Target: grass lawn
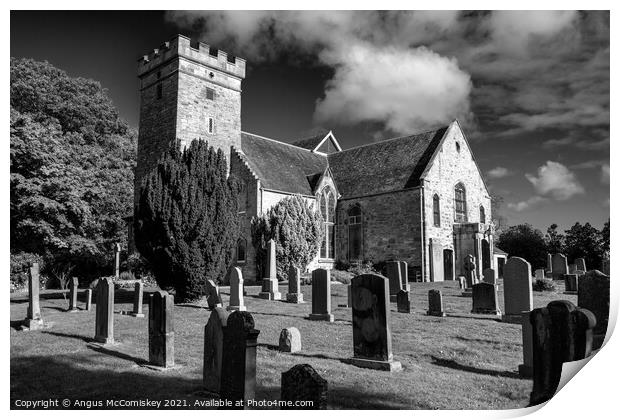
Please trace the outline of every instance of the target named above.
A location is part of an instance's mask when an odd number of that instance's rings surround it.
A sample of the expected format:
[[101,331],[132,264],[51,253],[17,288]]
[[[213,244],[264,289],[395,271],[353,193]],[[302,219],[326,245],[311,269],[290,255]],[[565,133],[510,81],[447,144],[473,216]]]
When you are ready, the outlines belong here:
[[[332,284],[332,307],[336,322],[330,323],[306,320],[311,310],[311,286],[302,286],[306,304],[293,304],[258,299],[259,286],[248,286],[245,303],[255,320],[256,328],[261,331],[258,338],[256,399],[279,399],[281,373],[300,363],[311,364],[329,383],[328,406],[335,409],[368,408],[408,409],[500,409],[524,407],[528,404],[532,381],[518,377],[517,368],[522,361],[521,329],[519,325],[498,322],[497,317],[471,314],[471,298],[462,297],[455,282],[439,283],[411,283],[412,314],[396,313],[396,303],[391,303],[391,323],[394,358],[402,363],[404,371],[390,373],[359,368],[342,362],[353,355],[351,316],[350,309],[337,307],[347,301],[347,286]],[[52,324],[49,329],[27,332],[17,331],[17,325],[26,316],[27,296],[24,292],[11,294],[11,403],[18,399],[68,398],[90,400],[123,399],[182,399],[191,404],[196,400],[212,399],[202,388],[202,375],[204,328],[211,311],[198,306],[178,304],[175,308],[175,360],[178,366],[164,372],[142,366],[148,359],[148,298],[144,300],[145,319],[115,314],[114,327],[116,344],[104,347],[94,345],[95,310],[65,313],[68,304],[58,290],[41,292],[41,309],[45,322]],[[298,327],[302,337],[302,352],[295,354],[280,353],[277,349],[280,330],[290,326]],[[447,318],[426,317],[428,291],[431,287],[442,290]],[[576,304],[576,295],[563,295],[564,286],[557,281],[558,290],[554,292],[534,292],[534,307],[541,307],[553,300],[569,300]],[[117,290],[115,311],[132,309],[132,290]],[[228,302],[229,290],[225,286],[221,290],[225,307]],[[499,304],[503,311],[503,293],[500,281]],[[280,290],[285,297],[286,286],[280,284]]]

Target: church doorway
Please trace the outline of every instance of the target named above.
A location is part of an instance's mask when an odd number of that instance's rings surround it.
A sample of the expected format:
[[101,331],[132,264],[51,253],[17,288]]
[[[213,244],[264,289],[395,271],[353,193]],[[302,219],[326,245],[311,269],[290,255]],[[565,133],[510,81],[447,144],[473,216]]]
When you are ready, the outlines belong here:
[[482,249],[482,267],[483,271],[484,269],[491,268],[491,258],[490,245],[488,240],[484,239],[483,238],[481,243]]
[[454,280],[454,265],[453,250],[449,249],[443,249],[443,256],[444,274],[445,280]]

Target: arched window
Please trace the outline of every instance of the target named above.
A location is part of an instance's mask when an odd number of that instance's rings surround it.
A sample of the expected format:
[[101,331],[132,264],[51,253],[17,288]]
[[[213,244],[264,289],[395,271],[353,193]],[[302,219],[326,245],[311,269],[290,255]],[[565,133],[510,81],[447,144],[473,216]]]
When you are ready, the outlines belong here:
[[349,209],[347,213],[348,231],[348,256],[350,261],[357,260],[361,260],[363,255],[362,248],[362,210],[359,205],[355,205]]
[[239,185],[240,189],[237,197],[238,209],[239,212],[243,212],[246,211],[247,205],[247,186],[246,182],[242,181],[241,181]]
[[440,214],[440,201],[439,197],[436,193],[433,197],[433,216],[434,226],[436,227],[440,227],[441,223]]
[[242,238],[240,238],[237,243],[237,263],[245,263],[246,259],[246,240]]
[[324,222],[325,232],[321,245],[320,254],[320,258],[328,258],[332,259],[336,256],[334,251],[335,243],[335,215],[336,201],[334,193],[329,187],[325,187],[319,195],[319,202],[320,212]]
[[455,186],[455,222],[467,222],[466,194],[466,191],[464,186],[461,182]]
[[480,212],[480,223],[486,223],[485,210],[485,208],[481,205],[479,210]]

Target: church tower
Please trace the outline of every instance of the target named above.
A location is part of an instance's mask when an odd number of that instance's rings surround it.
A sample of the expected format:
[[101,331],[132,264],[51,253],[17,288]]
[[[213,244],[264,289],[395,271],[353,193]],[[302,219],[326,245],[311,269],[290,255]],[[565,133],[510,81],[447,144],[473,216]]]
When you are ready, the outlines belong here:
[[194,44],[185,36],[179,35],[138,60],[138,72],[141,103],[138,142],[138,152],[135,179],[136,190],[135,197],[138,197],[138,188],[143,178],[155,165],[170,143],[176,139],[181,140],[181,147],[186,147],[195,139],[203,139],[216,148],[221,148],[226,155],[229,166],[231,145],[240,150],[241,132],[241,82],[245,76],[245,60],[215,49],[201,42]]

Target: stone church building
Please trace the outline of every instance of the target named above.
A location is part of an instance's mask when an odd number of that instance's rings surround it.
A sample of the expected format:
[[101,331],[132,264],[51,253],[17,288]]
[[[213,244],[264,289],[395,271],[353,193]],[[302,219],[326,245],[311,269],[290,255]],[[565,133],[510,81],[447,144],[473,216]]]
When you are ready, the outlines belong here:
[[451,280],[464,273],[463,260],[467,254],[475,255],[479,277],[483,269],[495,266],[490,196],[467,139],[457,121],[435,130],[372,143],[343,150],[332,132],[298,141],[278,140],[242,131],[241,122],[241,85],[245,75],[246,60],[230,56],[203,43],[193,44],[189,38],[180,35],[141,58],[138,63],[141,101],[136,186],[155,165],[171,140],[180,139],[184,146],[197,137],[226,152],[230,165],[230,175],[241,180],[242,190],[239,198],[242,233],[238,240],[234,265],[241,267],[246,281],[260,280],[262,273],[256,273],[255,253],[250,238],[250,219],[263,213],[284,197],[299,195],[313,202],[323,217],[326,229],[320,251],[310,267],[332,267],[337,260],[348,262],[370,260],[375,263],[394,259],[408,262],[410,281],[436,281]]

